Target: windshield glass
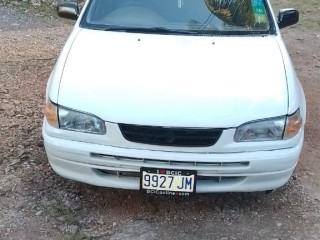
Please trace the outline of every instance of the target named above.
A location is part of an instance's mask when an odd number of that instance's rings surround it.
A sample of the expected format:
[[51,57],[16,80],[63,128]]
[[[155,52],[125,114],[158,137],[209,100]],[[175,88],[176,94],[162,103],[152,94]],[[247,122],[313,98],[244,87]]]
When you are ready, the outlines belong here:
[[228,34],[232,33],[241,34],[268,33],[270,29],[270,18],[264,0],[92,0],[86,10],[81,22],[82,27],[95,29],[120,31],[145,32],[153,32],[193,34],[197,33],[202,34]]

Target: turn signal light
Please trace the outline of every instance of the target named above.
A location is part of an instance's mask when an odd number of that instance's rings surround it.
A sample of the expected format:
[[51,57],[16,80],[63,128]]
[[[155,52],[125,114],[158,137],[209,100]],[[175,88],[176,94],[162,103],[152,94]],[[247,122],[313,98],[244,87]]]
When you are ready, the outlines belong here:
[[300,110],[299,109],[292,115],[287,117],[285,130],[284,137],[286,139],[294,137],[300,130],[302,125],[302,118],[300,114]]
[[58,124],[57,109],[56,105],[55,105],[50,101],[48,101],[45,107],[44,111],[44,115],[46,119],[49,124],[50,125],[54,127],[58,128]]

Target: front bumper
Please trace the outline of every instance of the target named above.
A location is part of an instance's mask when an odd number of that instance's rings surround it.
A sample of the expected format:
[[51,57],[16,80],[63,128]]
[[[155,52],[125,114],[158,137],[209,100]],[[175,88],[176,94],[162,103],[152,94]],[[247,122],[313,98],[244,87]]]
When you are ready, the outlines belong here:
[[77,141],[73,141],[50,136],[43,130],[44,142],[48,159],[50,164],[56,173],[66,178],[90,184],[100,186],[127,189],[138,190],[140,182],[139,177],[139,172],[141,167],[151,167],[163,169],[196,170],[198,177],[196,189],[198,193],[213,192],[249,192],[271,190],[279,187],[283,185],[288,181],[294,170],[299,158],[303,143],[303,133],[301,133],[300,140],[296,146],[284,149],[268,151],[258,151],[234,153],[201,153],[172,152],[149,150],[143,150],[108,146]]

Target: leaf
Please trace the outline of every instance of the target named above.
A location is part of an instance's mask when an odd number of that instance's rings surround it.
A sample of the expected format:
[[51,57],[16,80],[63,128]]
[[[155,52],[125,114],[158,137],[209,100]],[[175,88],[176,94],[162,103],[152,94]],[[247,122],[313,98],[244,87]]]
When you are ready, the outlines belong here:
[[251,0],[205,0],[205,2],[209,10],[220,19],[228,24],[232,25],[243,26],[253,26],[255,23],[255,18],[251,2]]

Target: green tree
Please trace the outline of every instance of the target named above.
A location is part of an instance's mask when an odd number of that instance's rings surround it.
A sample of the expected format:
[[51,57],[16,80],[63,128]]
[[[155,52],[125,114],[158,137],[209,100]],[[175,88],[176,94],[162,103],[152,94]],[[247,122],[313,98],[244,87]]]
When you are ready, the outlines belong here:
[[205,2],[209,10],[215,15],[222,20],[228,24],[232,25],[243,26],[253,26],[255,23],[255,18],[251,0],[205,0]]

